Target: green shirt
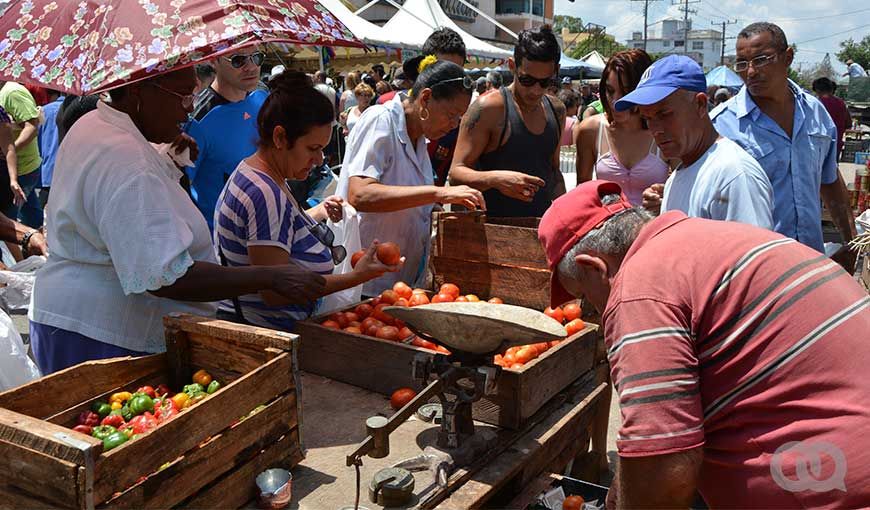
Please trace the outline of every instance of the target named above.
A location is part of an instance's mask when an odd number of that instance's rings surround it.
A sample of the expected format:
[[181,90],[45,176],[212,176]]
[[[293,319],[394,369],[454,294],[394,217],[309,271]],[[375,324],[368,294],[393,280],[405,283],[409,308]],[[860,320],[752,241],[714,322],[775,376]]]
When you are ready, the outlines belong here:
[[[27,121],[39,117],[40,113],[35,101],[29,91],[23,86],[14,82],[6,82],[0,91],[0,106],[5,109],[16,125],[13,129],[13,136],[16,140],[22,130],[21,125]],[[18,171],[19,176],[29,174],[40,168],[41,162],[37,137],[34,137],[32,141],[24,147],[17,151]]]

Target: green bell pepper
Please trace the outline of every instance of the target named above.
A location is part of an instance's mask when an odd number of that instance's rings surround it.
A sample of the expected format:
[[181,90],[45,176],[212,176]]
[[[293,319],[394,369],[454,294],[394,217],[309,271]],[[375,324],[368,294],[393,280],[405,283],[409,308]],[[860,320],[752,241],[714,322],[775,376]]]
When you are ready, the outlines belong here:
[[101,426],[94,427],[91,434],[95,439],[103,440],[113,434],[118,432],[116,428],[112,426],[108,425],[99,425]]
[[142,393],[136,393],[128,403],[131,413],[135,416],[142,414],[145,412],[153,412],[154,408],[154,400],[146,394]]
[[201,384],[197,383],[186,385],[183,388],[183,392],[187,394],[191,397],[193,397],[199,394],[205,393],[205,388]]
[[104,451],[108,451],[121,445],[128,441],[129,439],[127,435],[123,432],[117,431],[106,437],[103,440]]
[[207,394],[212,394],[219,390],[221,386],[219,382],[216,380],[212,380],[212,381],[208,386],[206,390]]
[[91,409],[92,411],[100,416],[101,419],[109,415],[111,411],[111,407],[108,403],[101,401],[97,401],[92,404]]
[[115,409],[111,411],[110,415],[118,415],[122,416],[125,422],[129,421],[133,418],[133,414],[128,405],[124,405],[121,409]]

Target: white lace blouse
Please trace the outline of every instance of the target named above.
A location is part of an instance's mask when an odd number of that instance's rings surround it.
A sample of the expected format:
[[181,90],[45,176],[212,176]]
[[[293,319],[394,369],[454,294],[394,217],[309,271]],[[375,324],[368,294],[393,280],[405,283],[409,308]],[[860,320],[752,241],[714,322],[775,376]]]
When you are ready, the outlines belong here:
[[203,217],[178,183],[182,173],[146,140],[127,115],[101,102],[96,110],[80,119],[66,137],[58,152],[52,186],[52,195],[47,207],[47,237],[50,255],[46,264],[37,275],[33,293],[30,318],[38,323],[76,332],[93,339],[135,351],[158,352],[165,350],[162,320],[166,314],[176,311],[213,316],[216,304],[175,301],[157,297],[148,292],[173,284],[195,261],[216,262],[207,225]]

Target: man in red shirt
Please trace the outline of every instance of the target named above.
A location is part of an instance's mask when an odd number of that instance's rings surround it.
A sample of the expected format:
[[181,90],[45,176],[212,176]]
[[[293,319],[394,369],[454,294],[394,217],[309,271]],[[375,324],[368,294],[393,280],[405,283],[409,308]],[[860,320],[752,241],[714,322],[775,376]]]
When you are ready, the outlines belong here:
[[623,508],[650,507],[687,508],[699,491],[710,508],[854,508],[870,506],[870,381],[865,375],[870,358],[870,297],[838,264],[806,246],[773,232],[740,223],[689,218],[680,212],[668,212],[654,219],[642,208],[633,208],[615,183],[591,180],[555,201],[540,222],[539,233],[552,272],[552,305],[560,304],[575,296],[582,296],[601,312],[612,378],[619,397],[623,423],[617,441],[620,460],[608,503]]
[[812,84],[812,89],[831,117],[837,129],[837,159],[839,160],[841,154],[844,146],[844,134],[851,124],[851,117],[844,101],[833,95],[836,89],[836,85],[830,78],[822,77],[815,80]]

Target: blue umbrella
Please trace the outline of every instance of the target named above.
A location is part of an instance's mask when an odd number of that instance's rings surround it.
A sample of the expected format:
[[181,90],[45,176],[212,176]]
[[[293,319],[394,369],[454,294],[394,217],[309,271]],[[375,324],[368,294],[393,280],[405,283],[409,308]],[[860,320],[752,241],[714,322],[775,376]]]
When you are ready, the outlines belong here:
[[708,86],[715,85],[722,87],[742,87],[744,83],[740,76],[726,66],[719,66],[706,73],[706,82]]

